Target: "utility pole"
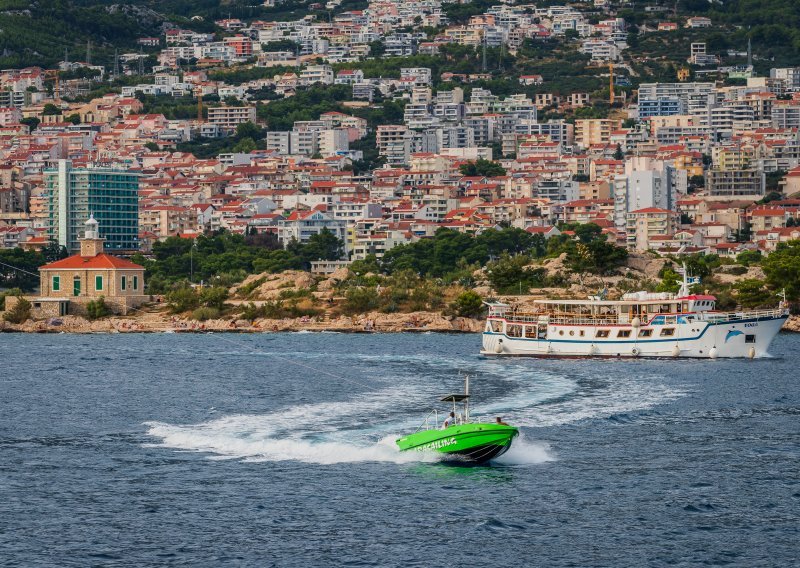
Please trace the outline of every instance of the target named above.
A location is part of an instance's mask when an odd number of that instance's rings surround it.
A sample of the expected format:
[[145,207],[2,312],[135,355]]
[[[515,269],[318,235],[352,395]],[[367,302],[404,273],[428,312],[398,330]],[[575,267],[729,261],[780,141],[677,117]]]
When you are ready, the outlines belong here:
[[113,71],[114,79],[118,78],[120,74],[119,65],[119,58],[118,49],[115,49],[114,62],[114,69]]
[[487,70],[487,48],[486,33],[485,29],[483,33],[482,44],[482,71],[485,73]]
[[144,59],[142,50],[141,45],[139,49],[138,66],[138,73],[140,76],[144,75]]

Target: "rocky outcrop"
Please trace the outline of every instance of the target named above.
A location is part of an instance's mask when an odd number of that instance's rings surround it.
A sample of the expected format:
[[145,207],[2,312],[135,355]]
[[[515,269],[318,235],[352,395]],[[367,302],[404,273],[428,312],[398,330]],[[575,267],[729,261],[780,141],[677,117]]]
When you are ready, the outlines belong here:
[[800,333],[800,316],[792,315],[784,324],[782,330],[784,331],[795,332]]

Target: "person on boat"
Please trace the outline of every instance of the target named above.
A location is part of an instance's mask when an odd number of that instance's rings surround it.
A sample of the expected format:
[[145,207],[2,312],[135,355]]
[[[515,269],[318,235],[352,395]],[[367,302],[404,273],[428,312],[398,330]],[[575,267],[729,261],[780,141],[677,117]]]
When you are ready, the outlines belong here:
[[496,417],[496,423],[497,425],[508,426],[508,424],[503,421],[501,417],[497,416],[499,417]]
[[455,415],[455,413],[451,411],[448,417],[445,419],[443,424],[442,429],[445,429],[451,426],[455,425],[456,420]]

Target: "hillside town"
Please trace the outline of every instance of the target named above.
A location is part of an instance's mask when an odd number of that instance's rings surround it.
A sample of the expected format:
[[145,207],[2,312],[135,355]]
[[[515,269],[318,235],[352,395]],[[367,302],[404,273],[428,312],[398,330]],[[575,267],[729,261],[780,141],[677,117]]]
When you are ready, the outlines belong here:
[[[609,242],[636,253],[716,255],[733,259],[747,251],[768,255],[782,243],[800,239],[800,67],[773,67],[764,77],[755,73],[751,48],[742,53],[747,64],[726,65],[701,42],[691,44],[673,82],[629,82],[637,74],[634,58],[626,56],[632,32],[621,17],[597,18],[573,7],[500,4],[450,23],[439,0],[403,1],[379,0],[362,10],[341,11],[323,21],[310,15],[294,21],[218,20],[216,33],[201,33],[171,25],[161,36],[138,39],[156,61],[150,74],[142,71],[143,53],[118,54],[111,69],[87,61],[61,61],[58,69],[30,68],[3,70],[0,79],[0,247],[39,251],[53,242],[70,254],[79,253],[86,222],[95,219],[106,251],[119,256],[150,255],[155,244],[174,236],[190,240],[207,234],[269,235],[285,248],[328,231],[342,243],[339,259],[323,259],[311,268],[327,275],[353,262],[381,258],[393,248],[431,238],[442,228],[476,236],[492,228],[514,227],[544,238],[573,233],[575,224],[596,224]],[[495,63],[546,41],[568,46],[592,68],[602,89],[589,91],[550,90],[543,74],[509,72],[499,89]],[[391,58],[453,58],[460,48],[478,56],[465,73],[444,66],[400,66],[386,77],[368,64]],[[333,92],[335,109],[299,119],[268,114],[277,104]],[[668,34],[712,26],[709,17],[671,18],[669,12],[651,33]],[[174,116],[169,100],[189,104],[189,116]],[[122,85],[91,98],[99,84]],[[155,100],[163,102],[164,112],[152,112]],[[595,0],[593,7],[603,13],[605,3]]]

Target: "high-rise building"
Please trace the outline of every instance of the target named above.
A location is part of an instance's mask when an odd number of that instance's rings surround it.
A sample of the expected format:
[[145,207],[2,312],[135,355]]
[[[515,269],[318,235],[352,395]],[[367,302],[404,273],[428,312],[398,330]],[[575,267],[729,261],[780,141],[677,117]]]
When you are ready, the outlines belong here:
[[79,238],[86,222],[92,214],[99,223],[99,233],[105,240],[105,249],[118,252],[138,250],[138,199],[139,175],[122,169],[102,167],[90,167],[74,168],[69,160],[59,160],[57,169],[45,171],[45,182],[48,217],[48,235],[71,252],[80,250]]

